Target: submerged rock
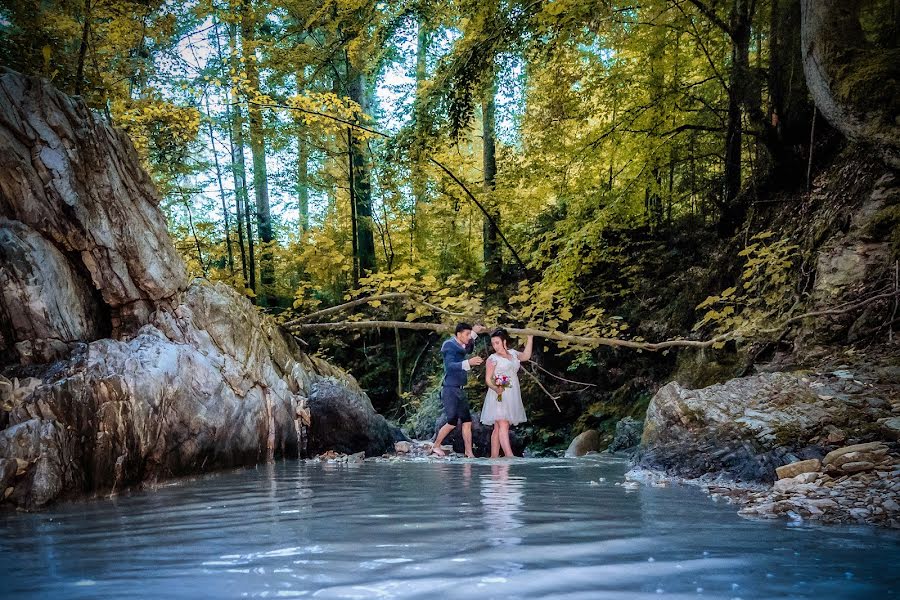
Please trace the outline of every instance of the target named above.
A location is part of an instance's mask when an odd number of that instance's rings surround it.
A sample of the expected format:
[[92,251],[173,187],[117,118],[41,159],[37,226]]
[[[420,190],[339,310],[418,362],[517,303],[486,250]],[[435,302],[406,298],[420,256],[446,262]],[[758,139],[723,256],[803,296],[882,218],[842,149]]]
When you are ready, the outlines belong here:
[[592,429],[583,432],[574,438],[565,452],[565,457],[578,457],[583,456],[590,452],[598,452],[601,448],[601,437],[597,430]]

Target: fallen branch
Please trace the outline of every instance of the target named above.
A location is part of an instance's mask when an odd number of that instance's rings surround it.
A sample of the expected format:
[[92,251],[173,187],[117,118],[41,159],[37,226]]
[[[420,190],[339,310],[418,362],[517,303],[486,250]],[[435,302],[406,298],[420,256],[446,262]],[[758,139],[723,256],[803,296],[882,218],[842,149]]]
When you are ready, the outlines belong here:
[[[656,343],[602,337],[576,336],[553,331],[548,331],[526,328],[506,328],[508,333],[516,335],[530,335],[556,341],[588,346],[601,346],[622,347],[640,350],[656,351],[674,347],[709,347],[716,343],[727,341],[734,333],[723,334],[704,341],[682,339],[668,340]],[[432,331],[443,333],[452,333],[456,328],[452,325],[432,323],[393,321],[345,321],[343,322],[317,323],[296,323],[290,327],[292,332],[350,329],[368,329],[399,328]]]
[[[555,331],[546,331],[528,328],[505,328],[509,334],[531,336],[585,346],[603,346],[628,348],[637,350],[658,351],[678,347],[706,348],[742,336],[742,332],[737,331],[727,332],[706,340],[675,339],[658,342],[641,342],[614,338],[571,335]],[[452,333],[456,327],[451,325],[432,323],[393,321],[342,321],[344,322],[314,323],[293,322],[289,326],[292,333],[326,330],[399,328],[406,329],[432,331],[440,333]],[[847,313],[876,301],[900,296],[896,291],[873,296],[840,309],[830,309],[808,312],[788,319],[778,327],[759,331],[764,334],[782,331],[791,324],[806,318]]]

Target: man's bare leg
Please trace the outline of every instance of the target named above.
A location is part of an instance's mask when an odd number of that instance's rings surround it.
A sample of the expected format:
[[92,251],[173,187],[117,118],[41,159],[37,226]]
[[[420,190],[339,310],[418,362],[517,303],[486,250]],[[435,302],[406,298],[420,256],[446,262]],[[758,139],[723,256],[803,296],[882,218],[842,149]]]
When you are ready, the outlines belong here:
[[444,439],[455,427],[453,424],[447,423],[440,429],[436,438],[431,452],[441,457],[446,456],[446,453],[442,450],[441,445]]
[[462,435],[464,443],[465,456],[471,458],[475,458],[473,451],[472,444],[472,422],[466,422],[462,424]]

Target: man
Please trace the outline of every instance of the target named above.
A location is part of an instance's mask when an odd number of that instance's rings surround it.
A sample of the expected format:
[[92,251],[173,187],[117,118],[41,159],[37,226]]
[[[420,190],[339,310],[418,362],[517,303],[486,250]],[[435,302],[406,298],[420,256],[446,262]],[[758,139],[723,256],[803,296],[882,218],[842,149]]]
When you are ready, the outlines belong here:
[[477,334],[486,330],[478,324],[474,328],[466,323],[460,323],[455,327],[455,336],[445,341],[441,348],[445,373],[441,393],[441,399],[448,422],[439,431],[434,444],[433,453],[442,457],[446,455],[441,446],[444,439],[457,425],[461,425],[466,457],[474,458],[472,447],[472,418],[464,389],[468,374],[472,367],[481,365],[484,360],[477,356],[465,360],[465,355],[472,352]]

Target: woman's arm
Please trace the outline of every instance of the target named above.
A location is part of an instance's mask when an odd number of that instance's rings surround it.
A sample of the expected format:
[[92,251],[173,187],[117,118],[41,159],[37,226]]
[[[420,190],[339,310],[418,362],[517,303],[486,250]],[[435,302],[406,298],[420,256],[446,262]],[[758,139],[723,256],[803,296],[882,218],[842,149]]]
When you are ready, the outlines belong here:
[[533,352],[533,344],[534,336],[532,335],[528,335],[524,351],[519,355],[519,361],[524,362],[530,360]]
[[493,390],[498,393],[500,393],[499,388],[494,384],[494,380],[495,362],[492,360],[486,360],[486,383],[488,388]]

